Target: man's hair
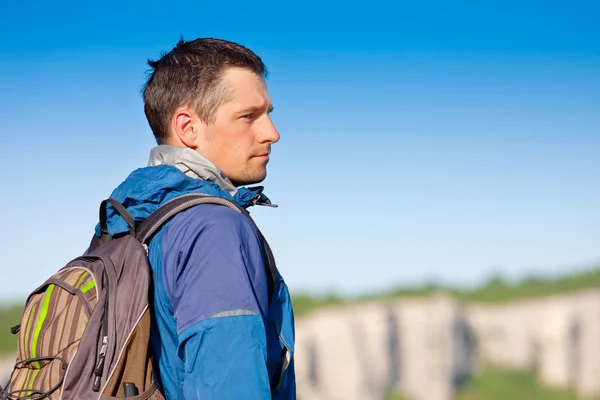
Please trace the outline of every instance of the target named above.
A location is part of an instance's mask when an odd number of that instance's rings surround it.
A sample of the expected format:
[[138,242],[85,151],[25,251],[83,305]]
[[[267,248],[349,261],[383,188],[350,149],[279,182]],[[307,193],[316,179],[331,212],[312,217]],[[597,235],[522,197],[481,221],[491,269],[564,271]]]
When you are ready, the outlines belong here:
[[195,110],[201,120],[207,124],[213,122],[217,108],[229,98],[229,90],[222,82],[222,75],[228,67],[238,67],[248,69],[265,79],[267,72],[266,67],[258,56],[250,50],[236,43],[215,38],[201,38],[186,42],[182,38],[170,52],[161,55],[158,61],[148,60],[152,72],[143,88],[144,110],[148,121],[158,144],[164,144],[169,136],[171,118],[178,107],[189,106]]

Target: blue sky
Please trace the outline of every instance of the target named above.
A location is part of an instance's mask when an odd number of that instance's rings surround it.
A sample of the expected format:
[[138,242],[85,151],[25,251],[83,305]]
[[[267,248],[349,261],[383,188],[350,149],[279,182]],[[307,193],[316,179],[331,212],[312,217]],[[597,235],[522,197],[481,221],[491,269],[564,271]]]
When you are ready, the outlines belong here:
[[172,48],[181,34],[187,39],[211,36],[237,41],[260,54],[270,71],[268,85],[275,108],[273,118],[283,138],[273,149],[265,191],[280,208],[252,211],[271,243],[280,268],[292,291],[363,293],[432,280],[459,285],[475,285],[496,271],[514,279],[530,274],[556,274],[600,265],[600,28],[597,23],[600,3],[592,1],[417,2],[260,2],[210,2],[99,2],[89,9],[76,2],[3,2],[0,24],[0,135],[3,140],[0,246],[3,254],[0,299],[19,299],[86,247],[97,218],[97,206],[133,169],[144,165],[154,141],[144,117],[140,91],[147,69],[146,60]]

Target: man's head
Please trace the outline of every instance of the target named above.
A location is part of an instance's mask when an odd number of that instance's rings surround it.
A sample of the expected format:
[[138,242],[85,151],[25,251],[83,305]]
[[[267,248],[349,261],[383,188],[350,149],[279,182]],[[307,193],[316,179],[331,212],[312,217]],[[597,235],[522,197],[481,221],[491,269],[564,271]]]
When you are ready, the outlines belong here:
[[156,61],[147,61],[154,70],[146,83],[143,93],[147,119],[158,143],[187,147],[199,152],[211,161],[228,176],[236,186],[260,182],[264,179],[271,145],[279,140],[279,135],[269,116],[272,108],[265,82],[266,69],[260,58],[247,48],[231,42],[217,39],[197,39],[189,42],[180,40],[176,47]]

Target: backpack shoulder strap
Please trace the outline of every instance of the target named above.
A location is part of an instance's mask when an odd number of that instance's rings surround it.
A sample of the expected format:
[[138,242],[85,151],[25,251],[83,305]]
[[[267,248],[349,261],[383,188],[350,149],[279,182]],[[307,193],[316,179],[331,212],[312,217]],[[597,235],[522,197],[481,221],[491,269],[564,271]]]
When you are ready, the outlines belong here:
[[268,291],[268,299],[271,300],[277,279],[277,270],[274,257],[269,245],[256,224],[246,209],[231,201],[221,197],[201,194],[186,194],[178,197],[165,203],[155,211],[138,226],[136,236],[143,245],[147,245],[151,239],[158,231],[161,227],[179,213],[197,205],[204,204],[214,204],[228,207],[242,213],[251,223],[260,241],[263,252],[265,271],[267,275]]

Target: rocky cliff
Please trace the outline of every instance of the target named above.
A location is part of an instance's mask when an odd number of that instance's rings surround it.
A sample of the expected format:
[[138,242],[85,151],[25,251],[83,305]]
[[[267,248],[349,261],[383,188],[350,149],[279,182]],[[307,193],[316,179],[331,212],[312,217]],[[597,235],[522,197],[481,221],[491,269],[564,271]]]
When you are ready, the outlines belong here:
[[299,397],[306,400],[381,400],[389,390],[398,390],[411,400],[449,400],[453,398],[455,389],[480,367],[490,365],[513,369],[533,369],[537,371],[540,382],[552,387],[572,387],[584,398],[600,397],[600,291],[584,291],[571,294],[492,305],[462,305],[448,296],[380,302],[319,310],[297,321],[296,365]]

